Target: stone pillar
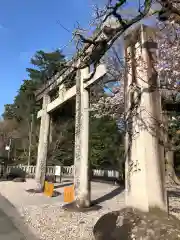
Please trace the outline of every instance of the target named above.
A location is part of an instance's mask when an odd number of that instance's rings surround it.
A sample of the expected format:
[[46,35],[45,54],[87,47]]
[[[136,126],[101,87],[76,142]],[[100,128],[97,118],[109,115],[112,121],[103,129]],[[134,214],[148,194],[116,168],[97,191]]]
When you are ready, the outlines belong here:
[[53,143],[52,142],[53,134],[53,120],[52,116],[50,116],[50,120],[49,131],[49,144]]
[[74,182],[75,198],[76,206],[79,207],[80,203],[79,199],[80,187],[80,180],[81,162],[81,85],[80,70],[78,70],[76,74],[76,103],[75,122],[75,138],[74,157],[74,167],[75,165],[74,172]]
[[84,87],[83,80],[87,78],[89,73],[89,68],[86,68],[81,70],[81,162],[80,181],[80,194],[81,204],[85,207],[89,207],[90,205],[90,191],[89,172],[89,92],[86,88],[85,90]]
[[41,189],[43,189],[44,185],[45,176],[46,172],[46,167],[47,153],[48,147],[49,131],[50,117],[48,113],[47,112],[47,106],[50,102],[50,96],[48,95],[44,95],[43,100],[42,112],[40,128],[39,139],[38,152],[37,161],[35,178]]
[[75,158],[74,162],[75,166],[74,180],[75,186],[75,191],[76,205],[81,208],[88,207],[90,206],[90,201],[89,168],[88,151],[89,137],[89,95],[88,90],[84,89],[83,79],[87,78],[89,72],[89,68],[86,68],[81,70],[77,77],[79,78],[79,81],[76,81],[76,121],[75,126],[76,124],[75,135]]
[[126,177],[128,178],[126,184],[126,202],[127,206],[138,208],[144,211],[148,211],[153,207],[158,207],[162,209],[166,209],[166,197],[164,189],[164,158],[162,142],[163,138],[162,132],[160,126],[162,122],[161,109],[161,103],[158,85],[157,73],[155,71],[152,57],[154,57],[154,51],[157,45],[153,40],[152,28],[151,29],[143,25],[126,38],[126,59],[130,59],[129,67],[127,67],[128,72],[127,77],[127,83],[125,83],[126,108],[128,125],[126,141]]
[[64,98],[64,95],[66,91],[65,85],[63,84],[62,83],[59,87],[59,98],[62,99]]

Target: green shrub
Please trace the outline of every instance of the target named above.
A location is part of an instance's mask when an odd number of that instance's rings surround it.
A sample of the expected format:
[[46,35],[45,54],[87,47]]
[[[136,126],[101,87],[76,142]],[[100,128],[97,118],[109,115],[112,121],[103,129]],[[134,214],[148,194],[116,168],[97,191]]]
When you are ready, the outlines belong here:
[[20,168],[12,168],[10,172],[7,177],[8,180],[12,180],[16,178],[20,178],[25,179],[26,175],[25,171]]

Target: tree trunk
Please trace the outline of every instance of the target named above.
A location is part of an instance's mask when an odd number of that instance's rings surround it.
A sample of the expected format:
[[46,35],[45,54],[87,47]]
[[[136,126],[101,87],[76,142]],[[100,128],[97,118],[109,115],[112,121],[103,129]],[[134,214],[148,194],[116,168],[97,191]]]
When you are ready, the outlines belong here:
[[167,151],[166,154],[166,184],[169,186],[176,184],[178,185],[180,184],[180,180],[176,175],[174,168],[174,152],[172,151]]

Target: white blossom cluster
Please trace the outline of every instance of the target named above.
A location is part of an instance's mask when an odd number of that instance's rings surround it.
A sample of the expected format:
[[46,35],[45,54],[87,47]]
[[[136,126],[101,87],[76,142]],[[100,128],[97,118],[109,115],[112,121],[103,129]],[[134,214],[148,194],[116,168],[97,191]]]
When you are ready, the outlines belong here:
[[121,86],[115,87],[115,88],[117,92],[113,94],[113,93],[110,95],[100,97],[100,98],[97,102],[92,104],[91,109],[94,113],[94,116],[98,118],[105,116],[110,116],[116,119],[122,116],[122,114],[124,111],[124,98],[123,87],[123,83]]
[[[163,93],[167,97],[172,96],[173,94],[177,95],[178,91],[180,88],[180,56],[179,52],[180,48],[180,25],[172,23],[158,23],[157,26],[160,29],[159,34],[157,34],[158,52],[157,57],[156,68],[159,78],[161,88],[164,88]],[[106,59],[106,62],[108,66],[108,77],[111,84],[111,92],[100,97],[98,101],[92,103],[91,109],[96,117],[100,117],[109,115],[117,119],[121,118],[123,114],[124,110],[124,76],[122,52],[119,46],[120,43],[122,47],[122,41],[117,43],[118,46],[116,46]],[[112,79],[113,79],[120,84],[112,85]],[[107,78],[105,82],[108,82]]]
[[177,89],[179,85],[180,81],[180,56],[179,52],[180,46],[180,27],[178,24],[174,24],[168,23],[165,27],[160,24],[159,23],[159,28],[162,29],[161,32],[160,36],[158,39],[158,58],[159,60],[157,65],[157,69],[161,83],[162,86],[171,90]]

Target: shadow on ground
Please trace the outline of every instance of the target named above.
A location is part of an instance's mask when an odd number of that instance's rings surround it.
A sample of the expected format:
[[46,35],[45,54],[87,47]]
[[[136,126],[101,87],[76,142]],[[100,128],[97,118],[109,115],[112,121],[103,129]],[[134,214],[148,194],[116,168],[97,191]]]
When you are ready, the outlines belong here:
[[[169,190],[168,192],[167,190],[168,202],[170,201],[171,197],[172,198],[178,199],[179,201],[180,195],[180,191],[176,190]],[[172,212],[176,213],[180,213],[180,205],[177,207],[169,206],[169,210]],[[169,203],[167,204],[171,205]]]
[[61,188],[65,187],[70,186],[74,183],[72,182],[65,182],[67,183],[62,183],[58,185],[56,185],[55,184],[54,189]]
[[178,208],[170,207],[170,211],[176,213],[180,213],[180,208]]
[[4,197],[0,194],[0,240],[38,240],[38,238],[34,236],[26,225],[24,224],[20,215],[14,206]]
[[118,195],[119,194],[125,189],[121,187],[119,187],[115,189],[108,193],[93,201],[93,204],[99,204],[106,201],[111,199]]
[[[29,189],[25,191],[32,194],[40,194],[44,193],[44,191],[36,189]],[[52,198],[57,197],[61,195],[61,193],[55,190],[54,189],[53,194],[51,197],[54,197]]]
[[167,191],[168,197],[175,197],[179,198],[180,196],[180,191],[176,190],[177,191],[173,190],[175,191],[172,190],[168,190],[170,191]]

